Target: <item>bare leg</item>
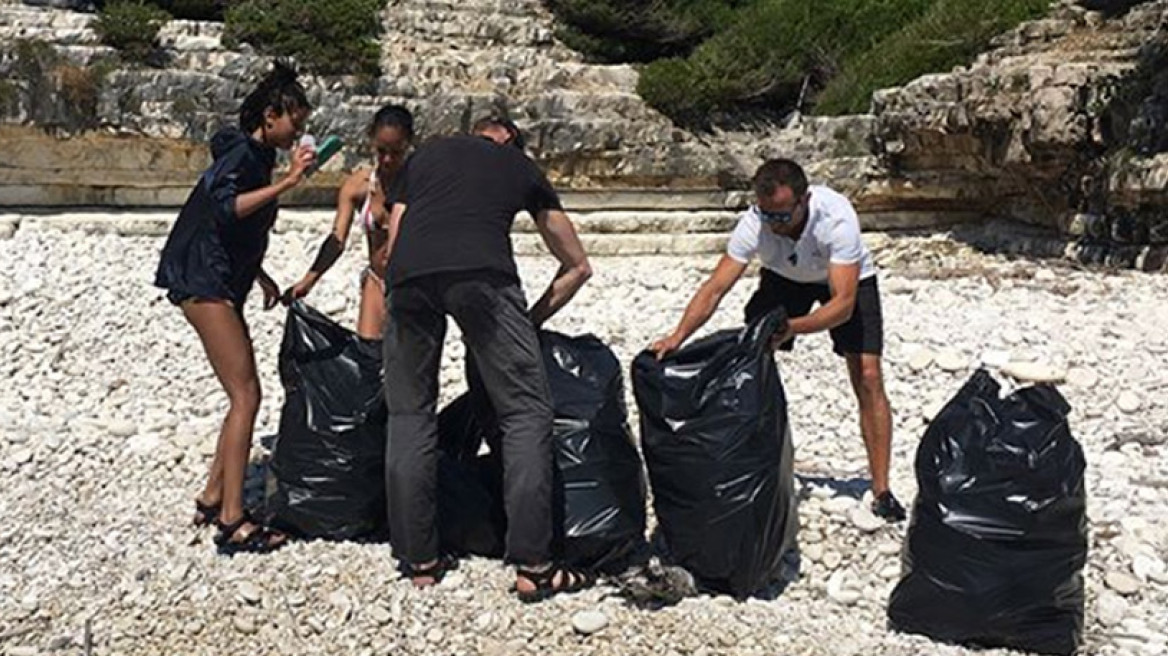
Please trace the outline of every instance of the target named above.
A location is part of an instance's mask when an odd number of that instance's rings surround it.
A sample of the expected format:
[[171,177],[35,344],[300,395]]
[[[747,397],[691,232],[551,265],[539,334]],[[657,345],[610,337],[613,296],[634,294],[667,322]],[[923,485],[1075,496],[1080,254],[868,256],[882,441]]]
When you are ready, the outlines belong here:
[[385,288],[377,273],[367,270],[361,279],[361,295],[357,328],[357,333],[360,337],[368,339],[381,339],[386,316],[385,295]]
[[[243,488],[255,419],[259,408],[261,393],[250,336],[242,319],[230,303],[223,301],[196,301],[185,302],[182,307],[187,319],[199,334],[209,361],[228,397],[230,405],[219,435],[216,452],[203,496],[204,503],[217,497],[221,504],[220,523],[229,524],[239,520],[243,514]],[[255,527],[240,527],[241,534],[248,535]]]
[[881,356],[873,354],[845,354],[851,384],[859,402],[860,428],[867,452],[873,495],[878,496],[889,489],[889,474],[892,428],[892,418],[890,404],[884,388],[881,366]]

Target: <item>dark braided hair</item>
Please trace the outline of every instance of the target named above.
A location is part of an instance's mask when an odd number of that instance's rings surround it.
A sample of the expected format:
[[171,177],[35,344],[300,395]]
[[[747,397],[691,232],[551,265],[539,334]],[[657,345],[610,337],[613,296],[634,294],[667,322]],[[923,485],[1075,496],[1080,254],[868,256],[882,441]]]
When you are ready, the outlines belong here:
[[239,111],[240,127],[249,134],[264,125],[264,114],[269,109],[275,110],[278,115],[300,109],[311,109],[305,90],[298,80],[298,73],[286,62],[276,61],[271,71],[262,79],[258,85],[244,100]]
[[377,111],[372,120],[368,130],[368,137],[373,138],[381,128],[396,127],[400,129],[408,141],[414,141],[414,120],[410,111],[402,105],[390,104],[384,106]]

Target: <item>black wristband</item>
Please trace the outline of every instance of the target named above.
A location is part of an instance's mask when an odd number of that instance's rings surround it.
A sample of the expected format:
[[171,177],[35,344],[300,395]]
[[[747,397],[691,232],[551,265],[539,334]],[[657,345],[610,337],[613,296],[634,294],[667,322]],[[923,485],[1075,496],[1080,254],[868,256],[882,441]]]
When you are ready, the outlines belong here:
[[318,274],[322,274],[330,268],[339,258],[343,251],[343,245],[334,234],[330,234],[321,245],[316,258],[310,268],[310,271]]

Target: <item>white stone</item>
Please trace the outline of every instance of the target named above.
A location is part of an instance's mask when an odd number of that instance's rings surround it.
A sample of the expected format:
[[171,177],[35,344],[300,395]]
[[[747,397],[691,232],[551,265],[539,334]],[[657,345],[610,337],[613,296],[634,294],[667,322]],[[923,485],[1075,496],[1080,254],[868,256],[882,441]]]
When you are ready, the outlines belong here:
[[38,648],[34,646],[16,646],[8,648],[5,652],[8,656],[37,656],[41,653]]
[[880,577],[887,580],[892,580],[898,578],[900,574],[900,567],[896,565],[888,565],[881,569],[879,573]]
[[601,612],[593,610],[586,610],[575,613],[572,617],[571,622],[574,630],[579,633],[585,635],[595,634],[608,626],[609,620],[607,616]]
[[842,555],[836,551],[826,551],[823,556],[822,561],[825,567],[830,570],[836,570],[842,563]]
[[846,496],[836,496],[824,503],[824,510],[828,513],[835,515],[841,515],[848,512],[858,504],[857,499]]
[[259,630],[255,622],[251,617],[243,616],[236,616],[233,620],[233,626],[237,631],[246,635],[254,634]]
[[1132,572],[1142,582],[1146,583],[1150,581],[1162,582],[1167,578],[1165,570],[1165,564],[1160,559],[1150,555],[1140,554],[1133,558],[1132,563]]
[[237,594],[240,599],[246,603],[254,605],[259,603],[262,599],[262,592],[260,588],[250,581],[243,581],[237,587]]
[[980,361],[983,366],[990,368],[1002,368],[1011,362],[1011,355],[1008,351],[990,350],[982,353],[980,357]]
[[445,633],[439,628],[435,627],[427,631],[425,638],[429,643],[438,643],[443,641],[445,637]]
[[864,533],[872,533],[882,528],[886,525],[885,521],[875,515],[866,504],[861,503],[853,507],[849,514],[850,519],[853,525]]
[[958,372],[966,370],[969,365],[969,361],[968,357],[956,351],[947,350],[941,352],[937,355],[936,360],[938,367],[947,372]]
[[1030,362],[1012,361],[1001,368],[1001,373],[1022,382],[1035,383],[1060,383],[1066,380],[1066,371],[1052,365],[1036,362]]
[[1119,571],[1111,570],[1105,576],[1105,583],[1107,587],[1122,595],[1127,596],[1136,594],[1141,588],[1141,584],[1139,580],[1132,576]]
[[392,615],[389,610],[379,605],[375,605],[370,609],[369,614],[370,618],[378,625],[383,626],[390,623],[392,619]]
[[122,438],[129,437],[137,433],[138,429],[137,425],[133,422],[120,420],[109,423],[108,431],[112,436]]
[[1073,367],[1067,373],[1066,382],[1072,386],[1084,389],[1088,389],[1094,387],[1098,381],[1098,376],[1093,370],[1081,367]]
[[1109,590],[1105,590],[1100,593],[1095,605],[1095,613],[1097,618],[1102,625],[1109,628],[1116,626],[1124,619],[1128,612],[1128,603],[1119,595]]
[[858,591],[850,587],[845,572],[841,571],[836,571],[829,579],[827,583],[826,590],[828,598],[837,603],[846,606],[850,606],[856,603],[862,598],[862,594]]
[[1122,391],[1116,401],[1116,406],[1123,412],[1127,414],[1132,414],[1140,411],[1143,406],[1143,399],[1136,393],[1129,390]]
[[147,434],[139,434],[131,437],[126,443],[126,448],[132,453],[138,455],[147,455],[157,450],[161,443],[160,439],[155,435]]
[[919,372],[928,368],[934,361],[935,357],[932,351],[928,349],[920,349],[910,356],[908,362],[909,367],[914,371]]
[[822,560],[824,553],[824,549],[822,544],[815,543],[809,544],[802,548],[802,555],[811,562],[819,562]]
[[12,451],[9,460],[15,466],[19,466],[31,462],[33,459],[33,451],[29,448],[20,448]]

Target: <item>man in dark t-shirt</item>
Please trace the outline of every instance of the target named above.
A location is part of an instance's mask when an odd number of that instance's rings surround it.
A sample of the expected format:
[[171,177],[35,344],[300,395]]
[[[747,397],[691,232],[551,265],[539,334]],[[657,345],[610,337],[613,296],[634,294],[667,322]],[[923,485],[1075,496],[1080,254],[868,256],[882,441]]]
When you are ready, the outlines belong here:
[[[438,375],[448,315],[459,325],[502,432],[505,506],[508,518],[507,559],[518,566],[516,588],[522,600],[531,601],[592,584],[589,575],[552,564],[552,407],[536,329],[572,298],[591,275],[588,259],[555,191],[539,168],[495,126],[480,123],[476,134],[435,139],[419,148],[406,163],[390,193],[389,258],[387,269],[387,319],[383,349],[389,419],[387,457],[387,491],[392,545],[417,587],[435,584],[452,564],[440,556],[436,517],[437,423]],[[519,211],[529,212],[560,268],[544,295],[528,310],[513,257],[509,231]]]

